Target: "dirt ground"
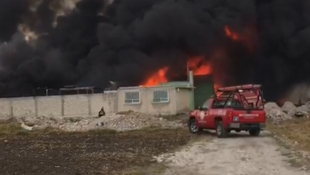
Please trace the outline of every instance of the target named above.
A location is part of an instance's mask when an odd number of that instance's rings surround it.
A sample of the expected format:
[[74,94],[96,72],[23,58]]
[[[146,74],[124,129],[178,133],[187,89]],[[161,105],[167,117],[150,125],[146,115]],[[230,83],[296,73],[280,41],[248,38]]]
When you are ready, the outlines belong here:
[[292,142],[297,143],[295,146],[298,149],[304,150],[310,152],[310,119],[297,119],[299,118],[287,121],[283,121],[280,123],[276,125],[274,124],[270,124],[268,125],[268,129],[274,133],[281,136],[285,136],[286,138]]
[[165,175],[189,175],[193,174],[198,175],[246,175],[250,174],[255,175],[309,175],[310,173],[303,164],[299,164],[295,161],[299,160],[291,151],[280,145],[276,141],[269,132],[265,131],[260,137],[251,137],[246,133],[232,133],[230,137],[225,139],[220,139],[210,136],[210,133],[205,134],[205,139],[202,140],[189,145],[173,154],[165,154],[157,157],[157,161],[167,164],[168,168],[164,174]]
[[145,167],[155,162],[152,156],[167,152],[187,143],[190,138],[187,130],[179,129],[146,129],[139,131],[130,131],[118,133],[114,131],[94,131],[75,133],[69,133],[54,131],[43,131],[31,133],[19,130],[18,126],[9,126],[1,124],[0,127],[0,163],[1,175],[57,175],[74,175],[117,174],[133,166],[138,167]]
[[[157,174],[170,175],[223,175],[245,175],[249,174],[256,175],[310,175],[310,163],[300,156],[296,150],[310,151],[309,147],[310,119],[297,119],[283,122],[277,125],[269,124],[268,131],[264,131],[259,137],[252,137],[245,133],[236,133],[232,132],[229,138],[223,139],[216,138],[213,131],[207,131],[199,135],[190,135],[186,129],[169,129],[149,128],[141,130],[121,132],[117,132],[113,130],[94,130],[87,132],[71,132],[71,133],[48,129],[41,131],[28,132],[20,130],[19,125],[9,124],[0,124],[0,161],[1,175],[23,174],[28,175],[89,175],[97,174],[126,175],[153,175]],[[280,138],[274,139],[275,135],[283,136],[287,139]],[[182,116],[177,122],[183,121]],[[175,117],[170,119],[175,122]],[[286,143],[294,143],[292,145]]]

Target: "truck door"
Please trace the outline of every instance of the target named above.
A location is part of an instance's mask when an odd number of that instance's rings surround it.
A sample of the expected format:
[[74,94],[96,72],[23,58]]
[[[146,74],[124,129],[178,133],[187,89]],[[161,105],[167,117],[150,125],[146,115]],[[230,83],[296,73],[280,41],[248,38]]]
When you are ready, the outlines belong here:
[[215,128],[214,118],[216,117],[217,112],[218,108],[217,110],[217,105],[221,105],[222,102],[221,101],[217,101],[213,99],[210,103],[209,109],[207,115],[208,116],[204,118],[206,118],[207,125],[205,126],[209,129],[211,129]]
[[209,120],[209,118],[208,120],[210,106],[212,102],[212,99],[208,99],[207,102],[206,100],[200,109],[199,114],[198,118],[199,116],[199,126],[204,128],[207,127]]
[[211,104],[210,105],[208,112],[208,117],[206,117],[207,121],[207,125],[206,127],[210,129],[214,129],[216,126],[215,127],[215,123],[214,121],[215,117],[224,116],[226,115],[226,110],[224,105],[225,105],[226,100],[213,100]]

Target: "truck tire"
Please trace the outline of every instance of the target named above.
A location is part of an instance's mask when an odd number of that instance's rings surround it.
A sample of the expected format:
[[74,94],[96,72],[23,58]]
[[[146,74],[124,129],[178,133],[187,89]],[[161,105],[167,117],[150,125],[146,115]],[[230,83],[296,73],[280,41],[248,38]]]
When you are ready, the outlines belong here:
[[198,127],[196,123],[196,122],[195,118],[190,118],[188,124],[189,132],[191,133],[195,133],[193,134],[201,132],[203,129]]
[[236,130],[234,131],[238,133],[242,131],[238,129],[236,129]]
[[251,129],[250,131],[249,129],[249,134],[252,136],[259,136],[260,135],[260,131],[262,130],[258,129]]
[[218,138],[226,138],[228,134],[227,129],[226,130],[222,122],[220,121],[219,120],[216,124],[216,134]]

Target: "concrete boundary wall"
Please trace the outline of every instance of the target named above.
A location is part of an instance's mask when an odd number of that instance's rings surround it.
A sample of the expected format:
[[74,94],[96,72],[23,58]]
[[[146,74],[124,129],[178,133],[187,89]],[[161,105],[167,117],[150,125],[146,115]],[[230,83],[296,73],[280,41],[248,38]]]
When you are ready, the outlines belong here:
[[57,96],[35,97],[9,98],[0,98],[0,118],[19,117],[30,117],[39,116],[54,117],[65,116],[63,117],[72,116],[97,116],[100,109],[104,107],[106,113],[110,113],[117,112],[117,92],[113,93],[103,94],[102,93],[98,94],[69,95]]
[[[187,88],[182,89],[168,86],[164,86],[162,87],[131,87],[123,88],[113,91],[106,91],[105,93],[95,94],[82,94],[72,95],[52,96],[34,97],[12,98],[0,98],[0,118],[17,117],[34,117],[38,116],[55,117],[78,117],[97,116],[103,106],[106,113],[112,113],[130,110],[145,113],[159,115],[172,115],[188,111],[190,108],[190,98],[191,90]],[[125,103],[125,93],[129,91],[139,92],[139,103],[135,103],[131,104]],[[153,102],[154,94],[156,90],[167,90],[168,96],[168,101],[160,102]]]

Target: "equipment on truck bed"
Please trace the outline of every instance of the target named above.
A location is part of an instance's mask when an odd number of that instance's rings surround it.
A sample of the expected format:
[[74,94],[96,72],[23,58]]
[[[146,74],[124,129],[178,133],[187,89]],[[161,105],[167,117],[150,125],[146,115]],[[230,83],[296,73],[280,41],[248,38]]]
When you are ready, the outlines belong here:
[[215,100],[227,99],[227,103],[229,100],[234,99],[235,101],[239,101],[243,107],[248,108],[264,108],[264,103],[265,101],[263,97],[263,93],[261,89],[261,85],[255,84],[246,84],[248,85],[244,85],[225,87],[219,88],[216,92],[216,96]]

